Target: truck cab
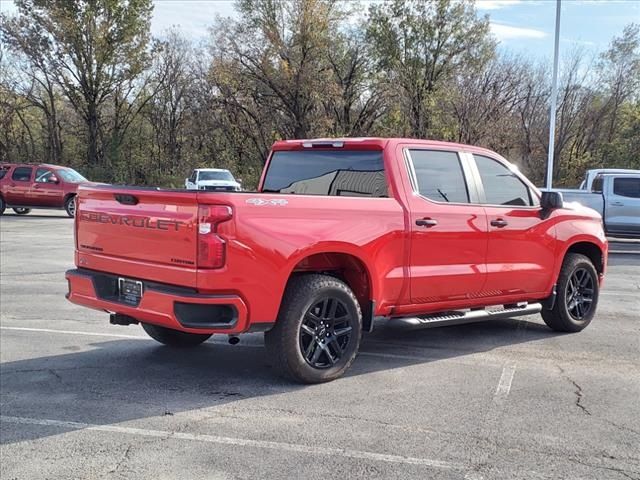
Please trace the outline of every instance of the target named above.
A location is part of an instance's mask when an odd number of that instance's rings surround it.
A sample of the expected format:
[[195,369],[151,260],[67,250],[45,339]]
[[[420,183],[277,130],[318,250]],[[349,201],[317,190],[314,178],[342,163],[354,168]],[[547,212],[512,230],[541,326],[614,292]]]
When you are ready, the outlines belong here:
[[610,174],[623,175],[625,174],[640,175],[640,170],[632,169],[604,168],[599,169],[590,169],[586,171],[585,176],[579,187],[580,190],[592,191],[593,183],[598,176],[606,174]]

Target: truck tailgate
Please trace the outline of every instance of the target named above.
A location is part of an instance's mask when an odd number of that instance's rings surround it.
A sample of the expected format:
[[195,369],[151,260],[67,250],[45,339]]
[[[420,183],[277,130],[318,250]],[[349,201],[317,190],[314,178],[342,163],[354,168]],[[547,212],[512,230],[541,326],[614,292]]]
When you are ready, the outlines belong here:
[[197,255],[197,217],[198,213],[197,192],[162,190],[128,187],[100,186],[79,188],[76,227],[76,240],[78,252],[104,257],[133,260],[150,264],[165,265],[193,270],[195,275]]

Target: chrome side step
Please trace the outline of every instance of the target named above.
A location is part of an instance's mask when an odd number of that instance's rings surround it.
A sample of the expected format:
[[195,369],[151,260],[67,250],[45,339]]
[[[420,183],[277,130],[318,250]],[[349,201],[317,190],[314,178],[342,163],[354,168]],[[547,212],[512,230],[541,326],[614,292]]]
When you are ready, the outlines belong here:
[[534,314],[538,313],[542,310],[542,306],[539,302],[532,304],[525,304],[492,310],[484,309],[480,310],[460,311],[453,311],[418,317],[401,317],[393,318],[388,321],[387,325],[394,327],[406,329],[413,329],[435,327],[450,325],[457,325],[495,319],[509,318]]

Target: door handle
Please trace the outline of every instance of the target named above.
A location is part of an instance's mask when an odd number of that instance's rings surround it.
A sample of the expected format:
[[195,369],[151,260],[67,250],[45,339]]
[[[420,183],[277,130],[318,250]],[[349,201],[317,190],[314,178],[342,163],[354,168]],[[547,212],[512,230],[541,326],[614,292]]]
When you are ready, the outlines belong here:
[[499,218],[497,219],[495,219],[490,222],[491,226],[497,227],[498,228],[502,228],[508,225],[508,222],[503,219]]
[[619,201],[615,201],[617,202],[612,202],[611,205],[614,206],[624,206],[624,203]]
[[41,187],[37,184],[35,184],[34,187],[35,189],[39,189]]
[[429,218],[425,218],[421,219],[417,219],[415,223],[416,223],[417,226],[421,226],[423,227],[430,228],[437,225],[438,224],[437,220]]

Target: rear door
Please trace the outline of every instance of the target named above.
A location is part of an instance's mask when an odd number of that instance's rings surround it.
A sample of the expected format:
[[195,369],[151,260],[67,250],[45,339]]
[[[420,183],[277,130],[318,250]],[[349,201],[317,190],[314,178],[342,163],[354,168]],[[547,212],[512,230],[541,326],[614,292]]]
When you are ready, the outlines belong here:
[[415,304],[426,304],[436,302],[450,302],[474,297],[481,291],[485,280],[485,261],[487,246],[487,224],[484,209],[472,203],[476,198],[475,186],[467,181],[470,177],[464,157],[455,151],[441,151],[415,147],[405,150],[407,165],[409,169],[413,191],[409,196],[411,238],[410,269],[411,301]]
[[29,194],[33,205],[37,205],[47,207],[60,207],[63,203],[63,199],[64,195],[63,186],[59,178],[57,178],[54,171],[48,168],[40,167],[36,169],[32,187]]
[[489,238],[487,254],[487,281],[484,287],[484,296],[500,296],[516,294],[544,292],[548,286],[550,273],[555,266],[555,236],[551,222],[540,218],[539,199],[531,187],[524,182],[511,167],[497,159],[482,155],[474,154],[476,173],[479,177],[480,196],[488,221]]
[[7,183],[6,198],[6,203],[10,205],[29,206],[33,205],[33,202],[29,195],[32,183],[33,167],[23,166],[19,166],[14,168]]
[[119,266],[136,265],[139,278],[152,278],[145,273],[145,266],[171,266],[176,268],[176,273],[170,268],[148,270],[155,272],[161,271],[164,278],[153,278],[164,283],[177,283],[178,275],[182,284],[195,286],[196,282],[198,192],[161,190],[128,187],[122,188],[107,186],[95,187],[80,187],[77,208],[77,246],[79,254],[96,255],[96,260],[87,261],[87,265],[100,265],[108,259],[123,260],[109,263],[109,268],[117,270]]
[[640,234],[640,176],[629,175],[614,177],[608,177],[607,191],[605,195],[605,221],[608,232],[621,234],[625,233]]

